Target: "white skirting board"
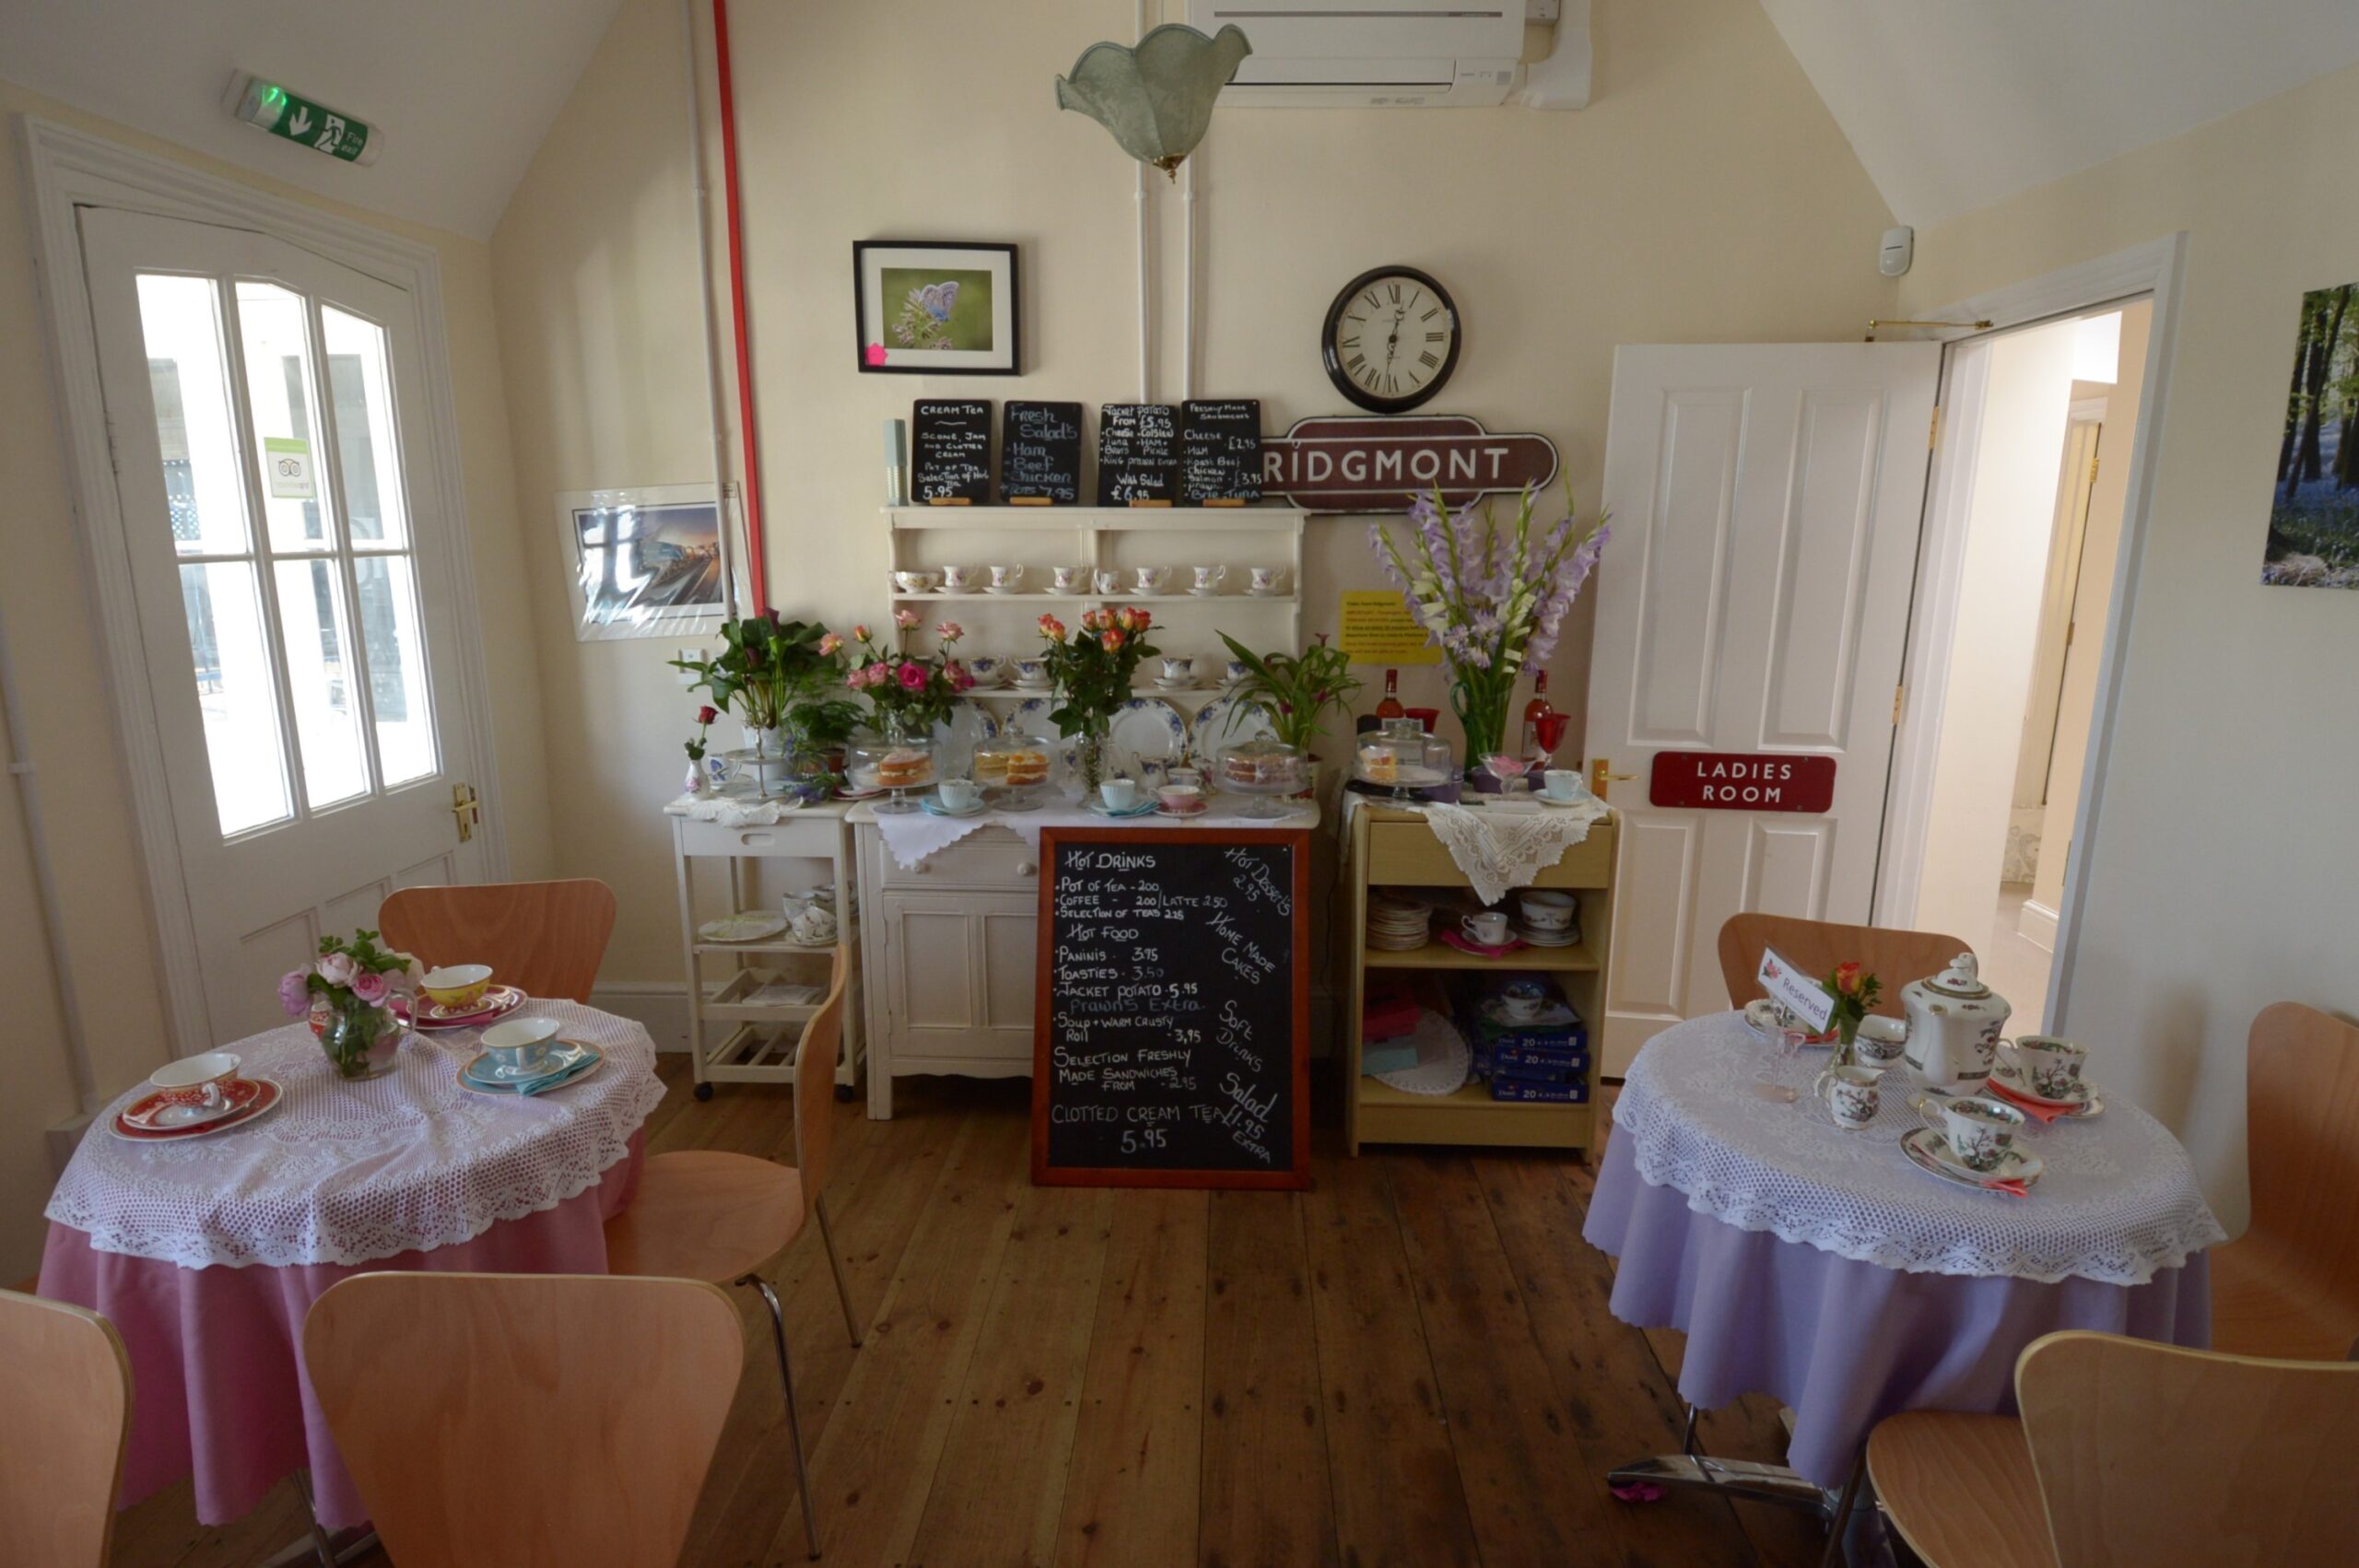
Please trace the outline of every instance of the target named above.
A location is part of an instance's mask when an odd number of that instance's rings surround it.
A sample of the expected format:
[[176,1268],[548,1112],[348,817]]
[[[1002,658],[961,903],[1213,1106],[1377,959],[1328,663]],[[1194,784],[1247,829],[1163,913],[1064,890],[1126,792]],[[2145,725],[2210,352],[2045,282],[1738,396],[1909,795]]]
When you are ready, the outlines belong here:
[[2017,924],[2019,932],[2023,937],[2052,954],[2056,945],[2060,917],[2058,911],[2027,899],[2020,908]]

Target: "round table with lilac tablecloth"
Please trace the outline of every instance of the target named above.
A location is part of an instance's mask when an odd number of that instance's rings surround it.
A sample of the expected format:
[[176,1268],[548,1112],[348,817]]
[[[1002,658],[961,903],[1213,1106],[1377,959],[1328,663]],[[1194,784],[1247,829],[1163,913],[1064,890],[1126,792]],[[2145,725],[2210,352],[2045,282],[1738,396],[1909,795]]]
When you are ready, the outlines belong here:
[[[2205,1248],[2224,1239],[2179,1142],[2152,1117],[2115,1097],[2100,1117],[2031,1129],[2025,1142],[2047,1166],[2028,1198],[1975,1191],[1919,1171],[1898,1148],[1900,1135],[1923,1122],[1904,1073],[1887,1073],[1877,1120],[1856,1133],[1838,1129],[1809,1088],[1828,1053],[1805,1049],[1780,1072],[1800,1096],[1782,1104],[1754,1093],[1755,1071],[1770,1048],[1734,1012],[1676,1024],[1641,1048],[1620,1094],[1584,1229],[1585,1239],[1620,1259],[1610,1305],[1616,1316],[1641,1327],[1679,1328],[1687,1336],[1679,1390],[1692,1406],[1714,1409],[1750,1392],[1775,1397],[1796,1412],[1787,1462],[1818,1487],[1842,1486],[1874,1423],[1905,1409],[2012,1412],[2014,1362],[2033,1339],[2060,1328],[2095,1329],[2201,1349],[2210,1339]],[[2102,1085],[2103,1049],[2093,1053],[2091,1077]]]
[[222,1524],[244,1515],[286,1474],[310,1469],[318,1518],[333,1528],[362,1523],[367,1512],[337,1455],[301,1365],[302,1321],[312,1301],[345,1276],[374,1270],[604,1273],[604,1222],[628,1204],[640,1169],[641,1124],[663,1096],[651,1038],[638,1024],[568,1001],[532,1001],[522,1011],[558,1020],[563,1037],[599,1045],[607,1060],[589,1077],[534,1098],[480,1095],[457,1087],[456,1070],[478,1049],[476,1030],[407,1037],[385,1078],[340,1082],[303,1023],[238,1042],[244,1074],[276,1079],[287,1098],[250,1126],[170,1145],[123,1141],[104,1129],[133,1091],[95,1121],[53,1193],[39,1293],[99,1311],[123,1334],[134,1374],[133,1425],[120,1502],[126,1507],[193,1470],[198,1518]]

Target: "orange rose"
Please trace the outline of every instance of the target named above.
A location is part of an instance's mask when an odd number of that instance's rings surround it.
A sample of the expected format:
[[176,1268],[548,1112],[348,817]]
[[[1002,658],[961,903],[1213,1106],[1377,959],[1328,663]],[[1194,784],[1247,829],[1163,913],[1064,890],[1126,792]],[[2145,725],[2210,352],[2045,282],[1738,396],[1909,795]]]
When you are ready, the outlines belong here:
[[1835,985],[1839,995],[1857,996],[1860,986],[1862,965],[1857,962],[1848,962],[1837,965],[1834,973]]
[[1103,648],[1109,653],[1119,650],[1123,645],[1126,639],[1124,632],[1120,627],[1109,627],[1103,633],[1100,640]]

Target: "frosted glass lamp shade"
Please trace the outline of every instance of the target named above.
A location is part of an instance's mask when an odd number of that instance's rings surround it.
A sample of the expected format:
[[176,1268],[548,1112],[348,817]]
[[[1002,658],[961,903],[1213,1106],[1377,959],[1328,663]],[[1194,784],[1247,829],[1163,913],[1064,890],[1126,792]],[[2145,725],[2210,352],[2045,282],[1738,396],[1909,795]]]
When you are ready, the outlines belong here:
[[1059,108],[1081,111],[1102,123],[1127,152],[1171,175],[1203,137],[1215,99],[1252,48],[1241,29],[1230,24],[1212,37],[1183,24],[1166,24],[1148,31],[1133,49],[1110,42],[1095,43],[1081,54],[1069,76],[1056,78]]

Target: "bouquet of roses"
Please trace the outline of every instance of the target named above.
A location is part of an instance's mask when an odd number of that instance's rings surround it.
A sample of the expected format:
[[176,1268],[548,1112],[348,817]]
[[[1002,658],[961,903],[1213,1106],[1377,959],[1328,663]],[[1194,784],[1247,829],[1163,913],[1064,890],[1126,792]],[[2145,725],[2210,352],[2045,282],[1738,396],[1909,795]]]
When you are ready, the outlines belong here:
[[1534,527],[1534,492],[1526,487],[1512,524],[1499,525],[1486,501],[1472,502],[1452,514],[1439,491],[1416,498],[1408,514],[1414,530],[1405,547],[1379,524],[1370,525],[1370,545],[1431,641],[1440,646],[1452,672],[1451,703],[1466,734],[1469,769],[1504,750],[1508,712],[1518,677],[1527,665],[1543,665],[1552,653],[1563,622],[1611,534],[1603,518],[1585,529],[1577,525],[1567,480],[1566,516],[1551,526]]
[[1145,638],[1154,626],[1149,613],[1131,605],[1085,611],[1078,629],[1072,632],[1051,614],[1042,614],[1038,624],[1057,702],[1049,718],[1066,734],[1102,740],[1113,718],[1131,698],[1133,677],[1141,661],[1159,652]]
[[[844,685],[867,698],[878,728],[888,734],[921,735],[947,716],[953,700],[975,685],[975,679],[953,650],[965,633],[958,622],[945,621],[934,627],[939,646],[930,653],[913,652],[909,645],[922,618],[913,609],[897,609],[890,640],[875,638],[866,625],[856,626]],[[821,646],[832,654],[844,645],[831,633]]]

